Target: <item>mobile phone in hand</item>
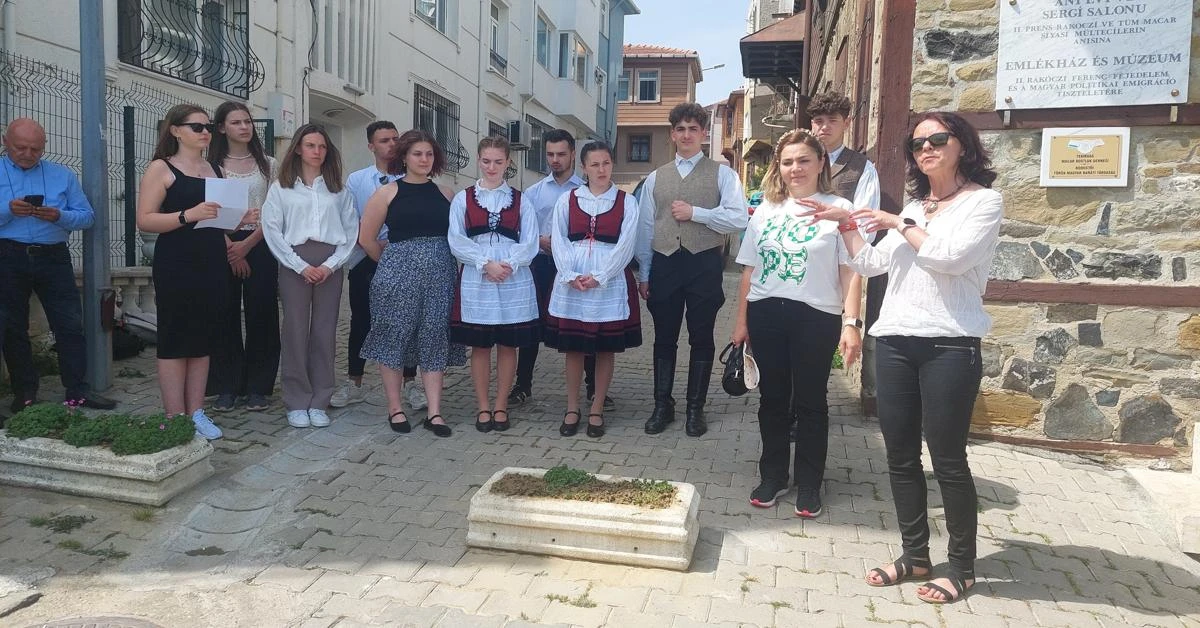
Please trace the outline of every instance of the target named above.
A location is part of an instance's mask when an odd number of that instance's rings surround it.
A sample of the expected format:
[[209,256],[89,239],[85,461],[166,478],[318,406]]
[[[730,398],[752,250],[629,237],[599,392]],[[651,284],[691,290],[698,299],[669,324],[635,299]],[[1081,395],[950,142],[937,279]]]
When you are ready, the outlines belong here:
[[23,197],[23,201],[32,205],[36,207],[41,207],[44,201],[44,195],[27,195]]

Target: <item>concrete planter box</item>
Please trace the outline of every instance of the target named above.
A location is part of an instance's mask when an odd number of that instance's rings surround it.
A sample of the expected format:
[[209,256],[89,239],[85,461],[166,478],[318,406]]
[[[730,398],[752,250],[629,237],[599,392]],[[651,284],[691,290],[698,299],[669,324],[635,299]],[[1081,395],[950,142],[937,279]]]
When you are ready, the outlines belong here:
[[[474,547],[498,549],[630,565],[685,570],[689,567],[699,531],[698,514],[699,498],[693,485],[671,481],[678,491],[676,504],[666,509],[653,509],[627,505],[544,498],[513,497],[491,493],[491,487],[500,478],[509,473],[543,476],[545,469],[506,468],[493,475],[470,500],[467,544]],[[602,481],[618,481],[632,478],[596,475]]]
[[213,450],[208,441],[198,436],[187,444],[152,454],[119,456],[102,447],[75,447],[59,440],[43,438],[16,439],[8,437],[5,430],[0,430],[0,483],[4,484],[50,490],[64,493],[158,506],[210,476],[214,473],[209,457]]

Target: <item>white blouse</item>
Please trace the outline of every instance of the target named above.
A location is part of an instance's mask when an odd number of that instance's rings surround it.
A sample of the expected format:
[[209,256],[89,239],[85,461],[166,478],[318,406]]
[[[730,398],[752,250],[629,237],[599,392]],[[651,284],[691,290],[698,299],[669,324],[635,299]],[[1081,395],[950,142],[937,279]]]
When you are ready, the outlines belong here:
[[867,277],[888,273],[889,279],[878,319],[868,331],[874,337],[894,335],[924,337],[984,337],[990,329],[991,319],[984,309],[982,301],[996,248],[1003,214],[1002,194],[992,189],[980,189],[962,194],[958,201],[943,209],[932,220],[926,221],[921,201],[913,200],[905,206],[899,216],[913,220],[929,234],[918,251],[896,230],[891,231],[876,246],[866,246],[849,262],[852,268]]
[[355,246],[358,229],[358,217],[348,188],[334,194],[326,186],[322,177],[318,176],[309,187],[298,177],[291,188],[283,188],[277,180],[271,184],[262,208],[262,230],[271,252],[280,263],[297,273],[301,272],[309,265],[291,248],[310,240],[336,246],[335,250],[321,265],[336,271],[346,260]]
[[[569,237],[570,196],[576,195],[580,209],[589,216],[599,216],[612,210],[615,205],[618,189],[615,185],[597,197],[584,185],[562,196],[554,206],[551,242],[553,258],[558,272],[553,286],[548,312],[556,317],[587,322],[608,322],[628,319],[630,313],[625,271],[633,256],[637,239],[639,207],[636,198],[631,194],[624,194],[623,218],[617,243],[586,239],[572,242]],[[598,287],[583,292],[568,285],[575,279],[588,273],[599,283]]]
[[[836,224],[831,221],[816,221],[795,215],[808,210],[791,198],[781,203],[765,202],[757,208],[748,225],[736,261],[741,264],[752,268],[750,289],[746,299],[751,302],[769,298],[782,298],[804,303],[826,313],[840,315],[844,308],[844,296],[841,283],[840,266],[847,263],[848,256],[845,244]],[[823,203],[853,210],[849,201],[830,194],[816,194],[811,197]]]
[[[264,177],[254,161],[255,166],[250,172],[240,173],[225,169],[221,170],[226,179],[246,181],[249,186],[248,207],[262,209],[271,182],[276,180],[278,173],[278,163],[272,156],[265,156],[268,163],[268,176]],[[258,228],[256,222],[241,226],[239,230],[252,231]]]

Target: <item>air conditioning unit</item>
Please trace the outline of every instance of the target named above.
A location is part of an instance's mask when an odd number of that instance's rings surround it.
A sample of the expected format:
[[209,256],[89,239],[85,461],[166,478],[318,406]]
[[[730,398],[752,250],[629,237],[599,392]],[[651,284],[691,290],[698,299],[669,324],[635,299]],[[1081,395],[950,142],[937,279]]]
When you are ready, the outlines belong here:
[[528,123],[522,120],[512,120],[507,123],[507,137],[512,149],[517,150],[528,150],[531,140],[531,130]]

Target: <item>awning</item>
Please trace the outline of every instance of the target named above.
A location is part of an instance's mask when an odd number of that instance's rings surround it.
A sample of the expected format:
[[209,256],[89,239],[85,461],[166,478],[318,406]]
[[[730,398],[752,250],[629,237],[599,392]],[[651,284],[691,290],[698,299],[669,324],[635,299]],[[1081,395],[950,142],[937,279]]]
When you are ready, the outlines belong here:
[[773,147],[772,143],[764,139],[752,138],[745,141],[742,153],[742,159],[748,159],[753,153],[760,152],[765,152],[769,154]]
[[759,79],[789,79],[796,82],[800,79],[804,50],[803,36],[806,14],[801,12],[779,21],[742,38],[740,44],[744,78]]

